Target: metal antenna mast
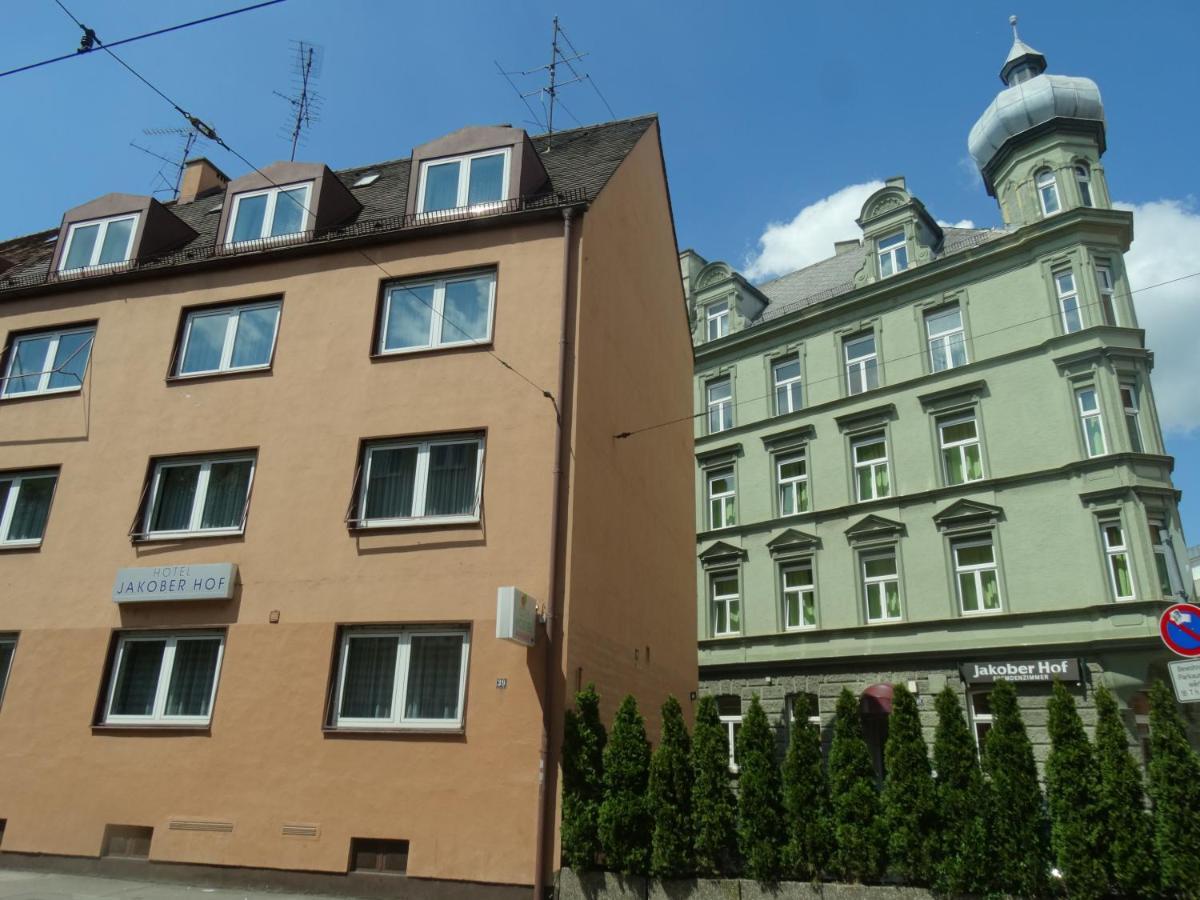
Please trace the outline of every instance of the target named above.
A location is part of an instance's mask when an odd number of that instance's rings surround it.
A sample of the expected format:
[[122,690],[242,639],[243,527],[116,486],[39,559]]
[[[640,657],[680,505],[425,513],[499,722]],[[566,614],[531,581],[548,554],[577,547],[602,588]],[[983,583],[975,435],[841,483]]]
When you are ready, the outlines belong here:
[[297,148],[305,131],[319,120],[321,103],[321,98],[313,88],[313,84],[320,74],[323,52],[318,46],[305,41],[292,42],[296,45],[296,55],[293,71],[293,89],[296,95],[290,96],[277,91],[272,93],[288,102],[292,108],[293,114],[284,133],[291,142],[291,158],[294,162]]
[[[183,138],[182,151],[177,159],[173,159],[131,141],[130,146],[167,164],[156,173],[156,177],[162,182],[163,187],[156,189],[154,193],[170,192],[173,200],[177,198],[185,165],[192,149],[201,137],[194,128],[143,128],[143,134],[149,137],[176,136]],[[164,173],[165,169],[173,174],[169,179]]]

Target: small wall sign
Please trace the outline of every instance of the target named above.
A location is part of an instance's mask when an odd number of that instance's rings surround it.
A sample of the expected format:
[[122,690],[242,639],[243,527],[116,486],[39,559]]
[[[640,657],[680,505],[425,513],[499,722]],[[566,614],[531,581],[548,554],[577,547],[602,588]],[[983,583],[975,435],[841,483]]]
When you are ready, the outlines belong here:
[[1167,663],[1177,700],[1182,703],[1200,702],[1200,659],[1195,660],[1177,660]]
[[497,638],[511,641],[530,648],[535,644],[537,618],[536,603],[531,596],[513,586],[498,587],[497,606]]
[[237,565],[233,563],[205,564],[118,569],[111,596],[115,603],[227,599],[232,598],[237,574]]
[[1080,667],[1078,658],[1052,658],[1043,659],[996,662],[980,662],[966,663],[961,666],[962,677],[969,684],[981,684],[992,683],[1002,679],[1011,682],[1048,682],[1056,679],[1066,682],[1080,682]]

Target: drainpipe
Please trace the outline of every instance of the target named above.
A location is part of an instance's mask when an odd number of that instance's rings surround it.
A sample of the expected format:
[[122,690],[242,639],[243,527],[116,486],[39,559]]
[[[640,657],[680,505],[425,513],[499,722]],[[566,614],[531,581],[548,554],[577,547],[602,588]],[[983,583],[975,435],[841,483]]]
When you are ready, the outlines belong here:
[[563,244],[558,386],[554,397],[549,397],[555,405],[556,421],[556,448],[552,482],[553,510],[548,575],[548,593],[545,611],[546,634],[543,682],[544,691],[542,728],[538,780],[537,819],[533,900],[544,900],[546,862],[554,828],[552,809],[556,801],[556,794],[546,791],[549,775],[557,770],[558,760],[551,750],[551,736],[558,707],[555,688],[555,630],[559,616],[559,597],[557,585],[559,575],[560,535],[564,513],[561,495],[565,444],[568,439],[563,415],[568,368],[572,363],[568,348],[568,320],[567,309],[570,298],[570,274],[573,208],[563,208]]

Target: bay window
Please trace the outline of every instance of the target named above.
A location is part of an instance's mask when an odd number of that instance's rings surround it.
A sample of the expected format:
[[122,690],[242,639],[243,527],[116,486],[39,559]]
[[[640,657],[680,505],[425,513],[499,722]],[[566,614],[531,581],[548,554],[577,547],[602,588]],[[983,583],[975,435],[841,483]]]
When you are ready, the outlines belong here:
[[23,397],[81,390],[95,336],[95,325],[82,327],[24,334],[12,340],[2,381],[0,381],[0,398]]
[[431,524],[468,523],[478,521],[483,473],[484,439],[479,435],[452,435],[434,438],[371,442],[365,446],[361,483],[358,499],[356,525],[363,528]]
[[1083,438],[1088,457],[1097,457],[1107,453],[1102,417],[1099,405],[1098,393],[1095,387],[1087,387],[1076,390],[1076,400],[1080,417]]
[[382,354],[442,347],[467,345],[489,341],[492,334],[496,281],[495,270],[391,284],[386,288],[382,309],[377,352]]
[[35,547],[41,544],[58,475],[57,471],[0,472],[0,548]]
[[184,457],[159,460],[154,466],[140,537],[149,538],[228,535],[241,533],[244,528],[256,458],[251,454],[207,457]]
[[1082,329],[1083,325],[1082,313],[1074,276],[1071,270],[1055,273],[1054,278],[1064,332],[1073,333]]
[[223,651],[224,635],[218,632],[180,632],[176,633],[128,633],[120,635],[109,678],[103,723],[111,725],[207,725],[210,721]]

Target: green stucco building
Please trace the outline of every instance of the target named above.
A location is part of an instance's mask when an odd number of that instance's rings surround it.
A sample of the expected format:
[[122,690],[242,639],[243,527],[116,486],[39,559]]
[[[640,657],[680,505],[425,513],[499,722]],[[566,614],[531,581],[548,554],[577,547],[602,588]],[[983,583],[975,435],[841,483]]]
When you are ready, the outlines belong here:
[[933,695],[948,683],[962,691],[977,734],[989,728],[987,690],[997,676],[1019,681],[1031,735],[1045,753],[1045,703],[1054,677],[1073,684],[1087,716],[1094,685],[1108,683],[1127,707],[1131,737],[1144,728],[1147,682],[1167,675],[1157,619],[1171,600],[1194,595],[1174,489],[1151,388],[1152,353],[1146,346],[1122,259],[1135,234],[1131,213],[1113,209],[1104,170],[1105,122],[1098,87],[1088,79],[1048,74],[1044,57],[1017,38],[1000,74],[1005,86],[970,131],[969,146],[987,191],[998,200],[1003,228],[967,229],[940,226],[900,177],[891,179],[861,207],[861,240],[839,242],[825,260],[756,287],[723,262],[709,262],[690,250],[680,254],[695,344],[699,660],[702,690],[715,694],[732,736],[749,696],[758,693],[785,733],[797,694],[815,695],[826,728],[843,685],[861,695],[868,733],[880,755],[894,682],[916,689],[931,728]]

